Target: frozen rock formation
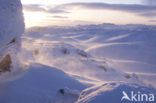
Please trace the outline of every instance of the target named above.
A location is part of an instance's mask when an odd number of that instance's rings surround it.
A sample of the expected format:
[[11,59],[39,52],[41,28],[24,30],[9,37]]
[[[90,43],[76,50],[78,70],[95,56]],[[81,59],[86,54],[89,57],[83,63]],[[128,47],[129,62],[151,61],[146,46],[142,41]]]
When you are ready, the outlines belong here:
[[12,68],[14,68],[15,64],[17,65],[16,53],[20,47],[20,35],[22,35],[24,31],[24,20],[22,10],[22,5],[20,0],[0,0],[0,75],[4,72],[11,71]]

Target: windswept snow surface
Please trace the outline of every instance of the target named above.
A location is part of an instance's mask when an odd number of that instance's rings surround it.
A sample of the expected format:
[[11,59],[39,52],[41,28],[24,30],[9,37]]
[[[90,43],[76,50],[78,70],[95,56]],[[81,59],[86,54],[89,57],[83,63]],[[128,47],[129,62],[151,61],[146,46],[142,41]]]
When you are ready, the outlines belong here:
[[[90,88],[88,88],[82,91],[78,100],[77,103],[105,103],[103,102],[112,103],[137,103],[135,102],[140,103],[153,103],[151,102],[155,103],[152,101],[152,102],[148,100],[149,101],[144,102],[138,99],[138,90],[140,94],[139,95],[142,93],[148,94],[153,93],[153,95],[156,91],[152,89],[150,89],[146,87],[135,84],[131,84],[118,82],[110,82],[112,83],[107,83],[94,86]],[[136,98],[134,98],[138,101],[133,101],[130,96],[130,95],[132,91],[135,95],[136,93]],[[131,101],[124,99],[120,98],[124,96],[122,93],[123,93],[123,92],[127,94],[127,95]],[[155,100],[156,100],[156,99],[152,99]]]
[[[105,103],[132,103],[128,100],[121,101],[123,94],[123,90],[129,97],[132,90],[134,93],[153,94],[156,98],[156,64],[156,26],[138,25],[125,25],[103,24],[99,25],[90,25],[70,27],[35,27],[28,29],[22,37],[22,48],[18,56],[20,62],[30,66],[28,70],[23,71],[24,75],[20,75],[22,76],[16,80],[11,82],[1,83],[1,91],[0,95],[2,103]],[[155,101],[150,103],[155,103],[156,101],[154,97]]]
[[[54,101],[57,94],[55,93],[60,92],[60,89],[63,89],[65,95],[67,90],[69,91],[67,92],[77,96],[75,96],[75,97],[77,101],[79,92],[88,87],[87,86],[87,85],[82,84],[77,81],[78,80],[73,79],[66,74],[59,70],[58,69],[49,67],[44,65],[38,64],[31,64],[30,67],[32,69],[27,70],[25,73],[25,75],[18,79],[12,82],[10,82],[7,84],[5,84],[5,86],[1,87],[1,91],[3,90],[4,94],[0,93],[1,96],[0,97],[4,97],[2,98],[0,98],[1,103],[54,103],[51,101]],[[60,102],[63,103],[74,103],[75,98],[73,101],[69,102]],[[68,87],[69,88],[73,90],[68,90]],[[66,99],[70,98],[69,97],[67,98]],[[56,103],[58,103],[57,101]],[[70,97],[71,98],[71,95]]]
[[[23,37],[23,46],[22,44],[24,50],[23,55],[27,55],[24,60],[28,63],[31,62],[36,62],[58,68],[69,74],[96,80],[99,81],[122,81],[135,82],[139,83],[144,81],[148,84],[151,84],[156,87],[156,58],[156,26],[140,25],[125,25],[103,24],[98,25],[90,25],[71,27],[36,27],[28,29]],[[33,52],[37,51],[36,56]]]

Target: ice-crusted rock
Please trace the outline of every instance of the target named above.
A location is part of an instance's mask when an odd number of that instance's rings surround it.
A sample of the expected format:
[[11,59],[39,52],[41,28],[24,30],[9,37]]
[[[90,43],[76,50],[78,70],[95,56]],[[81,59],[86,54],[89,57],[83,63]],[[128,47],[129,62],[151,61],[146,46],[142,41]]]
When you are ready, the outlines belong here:
[[0,31],[0,46],[1,46],[5,45],[10,42],[15,38],[21,35],[24,31],[24,22],[22,10],[22,6],[20,0],[0,0],[0,27],[1,28]]
[[68,88],[62,88],[64,89],[60,89],[57,93],[53,100],[53,101],[50,102],[52,103],[75,103],[77,100],[80,94],[79,91],[75,90],[72,90]]
[[[20,64],[18,64],[17,55],[17,51],[19,50],[21,42],[20,41],[20,37],[24,32],[24,27],[25,29],[24,23],[24,19],[22,9],[22,5],[20,0],[0,0],[0,76],[4,71],[7,72],[11,72],[13,69],[13,71],[19,67],[15,67]],[[1,76],[0,78],[1,80]]]

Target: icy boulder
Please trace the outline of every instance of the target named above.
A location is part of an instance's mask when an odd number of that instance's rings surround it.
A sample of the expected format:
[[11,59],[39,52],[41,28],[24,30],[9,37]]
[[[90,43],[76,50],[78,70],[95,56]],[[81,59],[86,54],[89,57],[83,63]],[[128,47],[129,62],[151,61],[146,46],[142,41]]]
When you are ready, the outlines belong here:
[[75,103],[77,100],[80,94],[79,91],[75,90],[71,90],[68,88],[63,88],[65,89],[60,89],[57,93],[54,98],[51,102],[52,103]]
[[0,0],[0,27],[1,28],[0,31],[0,47],[7,44],[13,40],[14,39],[18,37],[22,34],[23,34],[24,30],[24,22],[22,10],[22,6],[20,0]]
[[[20,0],[0,0],[0,75],[4,73],[2,72],[9,72],[13,71],[19,67],[15,67],[20,64],[18,64],[17,55],[17,51],[19,50],[20,46],[20,37],[24,32],[24,28],[25,28],[24,24],[24,20],[22,10],[22,5]],[[1,75],[0,78],[1,80]]]

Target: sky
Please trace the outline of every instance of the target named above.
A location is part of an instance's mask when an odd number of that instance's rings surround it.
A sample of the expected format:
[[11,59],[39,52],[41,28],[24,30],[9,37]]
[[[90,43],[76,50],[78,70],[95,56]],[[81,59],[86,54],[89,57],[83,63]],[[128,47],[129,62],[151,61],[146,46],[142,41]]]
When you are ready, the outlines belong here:
[[99,24],[104,23],[125,24],[141,24],[156,25],[156,0],[21,0],[23,5],[26,27],[39,26],[47,26],[51,25],[64,26],[70,26],[88,24]]

